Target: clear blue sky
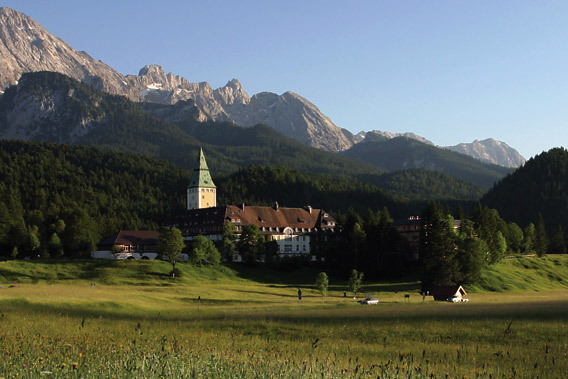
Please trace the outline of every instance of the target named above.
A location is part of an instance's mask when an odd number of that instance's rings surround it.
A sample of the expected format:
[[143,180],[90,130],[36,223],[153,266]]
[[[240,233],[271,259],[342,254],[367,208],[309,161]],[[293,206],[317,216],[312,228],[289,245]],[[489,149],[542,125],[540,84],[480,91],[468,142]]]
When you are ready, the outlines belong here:
[[0,4],[25,13],[76,49],[85,51],[125,74],[136,74],[145,64],[159,64],[166,70],[194,82],[207,81],[216,89],[236,77],[250,95],[264,91],[279,93],[293,91],[310,100],[337,125],[353,132],[376,129],[394,132],[413,132],[443,146],[492,137],[505,142],[528,158],[553,147],[568,146],[568,0],[467,1],[405,0],[372,1],[296,0],[221,1],[71,0],[7,0]]

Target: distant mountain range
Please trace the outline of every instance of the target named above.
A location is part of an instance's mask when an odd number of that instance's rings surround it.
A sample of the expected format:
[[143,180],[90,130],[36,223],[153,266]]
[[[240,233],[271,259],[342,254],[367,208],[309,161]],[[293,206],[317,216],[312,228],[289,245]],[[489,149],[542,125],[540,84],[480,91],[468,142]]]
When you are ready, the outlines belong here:
[[[281,95],[265,92],[249,96],[236,78],[230,81],[223,87],[214,90],[207,82],[191,83],[187,79],[166,72],[158,65],[144,66],[137,75],[122,75],[111,67],[90,57],[87,53],[75,50],[62,40],[51,34],[30,17],[9,8],[0,7],[0,93],[9,86],[17,83],[23,73],[39,71],[55,71],[84,82],[108,93],[126,96],[132,101],[154,103],[165,105],[177,104],[174,114],[160,114],[160,107],[144,107],[156,116],[171,121],[188,118],[188,111],[195,120],[229,121],[245,127],[261,123],[271,126],[281,133],[309,146],[333,152],[344,151],[363,139],[360,135],[355,136],[347,130],[338,127],[313,104],[298,94],[287,92]],[[449,148],[487,161],[509,167],[516,167],[524,161],[518,152],[501,142],[486,140]],[[375,139],[380,134],[369,131],[367,138]],[[424,138],[413,135],[415,139],[428,143]],[[384,137],[394,137],[387,132],[382,132]]]
[[[511,168],[521,167],[525,162],[525,158],[516,150],[512,148],[505,143],[490,138],[480,141],[476,140],[471,143],[463,143],[453,146],[445,146],[443,148],[467,155],[485,162]],[[385,131],[374,130],[369,132],[360,132],[355,137],[357,142],[366,141],[385,141],[393,138],[402,137],[415,140],[435,147],[434,143],[427,139],[413,133],[393,133]]]
[[443,172],[456,178],[474,183],[487,188],[504,176],[512,171],[512,169],[493,164],[485,163],[463,154],[444,149],[438,148],[430,144],[422,142],[417,139],[400,136],[392,138],[364,141],[355,145],[344,152],[344,154],[374,165],[386,171],[393,171],[419,168]]
[[[375,186],[370,192],[383,190],[388,191],[389,202],[399,202],[437,200],[458,201],[479,199],[484,191],[484,185],[477,183],[479,177],[475,175],[468,179],[460,180],[447,173],[420,168],[393,175],[387,173],[373,162],[367,163],[344,154],[333,153],[309,147],[279,133],[272,128],[261,124],[246,129],[229,122],[199,121],[199,111],[190,100],[179,102],[173,105],[135,103],[122,96],[110,95],[61,74],[50,72],[34,72],[23,75],[17,86],[9,87],[0,98],[0,139],[12,139],[51,142],[73,145],[87,145],[161,158],[172,162],[185,169],[192,169],[195,163],[195,156],[191,153],[203,146],[206,151],[209,165],[215,176],[224,176],[250,166],[282,166],[306,174],[323,174],[339,180],[351,180]],[[167,109],[178,109],[176,122],[167,122],[151,115],[158,114],[163,116],[172,115]],[[431,147],[443,154],[467,156]],[[484,163],[468,158],[478,165],[480,171],[484,171]],[[368,141],[354,146],[372,144]]]

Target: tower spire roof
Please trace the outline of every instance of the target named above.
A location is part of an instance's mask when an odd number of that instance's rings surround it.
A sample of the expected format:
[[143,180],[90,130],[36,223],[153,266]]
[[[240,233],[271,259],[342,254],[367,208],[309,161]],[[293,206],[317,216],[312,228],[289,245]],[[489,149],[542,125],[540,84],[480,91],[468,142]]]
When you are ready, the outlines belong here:
[[212,180],[202,148],[200,148],[199,156],[197,164],[197,167],[193,169],[193,173],[190,181],[187,188],[201,187],[212,188],[216,188]]

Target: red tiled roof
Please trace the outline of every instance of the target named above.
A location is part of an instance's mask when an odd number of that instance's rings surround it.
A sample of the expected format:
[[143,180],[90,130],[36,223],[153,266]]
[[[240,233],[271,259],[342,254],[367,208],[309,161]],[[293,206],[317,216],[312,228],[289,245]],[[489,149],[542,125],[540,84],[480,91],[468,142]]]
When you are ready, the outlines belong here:
[[320,231],[335,227],[335,220],[322,210],[308,207],[302,208],[294,208],[258,206],[248,206],[244,205],[238,206],[230,205],[209,208],[185,210],[176,215],[169,223],[181,229],[184,234],[220,233],[225,222],[232,222],[236,225],[244,226],[254,224],[262,228],[278,228],[280,233],[286,227],[301,229],[305,228],[306,233],[310,228],[312,232],[316,228]]
[[255,224],[260,227],[277,228],[291,227],[292,228],[318,228],[333,227],[335,220],[320,209],[303,208],[265,207],[267,206],[226,206],[226,219],[240,218],[241,224],[245,225],[250,224]]

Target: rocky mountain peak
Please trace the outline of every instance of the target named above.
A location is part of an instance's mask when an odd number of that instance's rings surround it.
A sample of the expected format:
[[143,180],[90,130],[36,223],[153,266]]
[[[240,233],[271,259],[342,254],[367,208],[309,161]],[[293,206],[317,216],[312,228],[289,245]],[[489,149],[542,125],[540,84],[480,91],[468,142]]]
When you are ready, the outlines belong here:
[[146,65],[142,68],[139,71],[139,76],[148,76],[146,75],[152,76],[165,77],[166,75],[165,71],[164,70],[160,65],[154,64],[152,65]]
[[525,158],[516,150],[503,142],[489,138],[481,141],[475,140],[471,143],[463,143],[453,146],[446,146],[447,149],[469,155],[480,160],[500,165],[506,167],[510,167],[514,168],[522,166],[525,162]]
[[134,101],[141,101],[165,104],[174,104],[180,101],[191,100],[201,111],[199,119],[225,120],[234,122],[243,126],[250,126],[261,123],[271,126],[287,135],[311,146],[333,151],[343,150],[354,144],[345,133],[311,103],[297,94],[289,93],[282,95],[259,96],[254,103],[237,79],[232,79],[223,87],[213,90],[207,82],[192,83],[184,78],[168,73],[159,65],[148,65],[143,67],[137,75],[122,75],[107,65],[94,59],[85,53],[77,51],[63,41],[52,35],[32,19],[22,13],[3,7],[0,16],[0,92],[18,81],[22,73],[38,71],[55,71],[84,82],[109,93],[123,95]]
[[234,89],[235,90],[242,90],[242,86],[238,79],[234,78],[232,80],[228,81],[225,87],[229,87]]
[[243,88],[241,84],[238,80],[234,78],[228,82],[224,87],[219,88],[214,91],[214,95],[217,101],[218,101],[224,106],[237,104],[244,105],[248,104],[250,101],[250,97],[248,94]]

